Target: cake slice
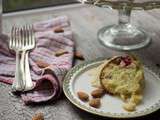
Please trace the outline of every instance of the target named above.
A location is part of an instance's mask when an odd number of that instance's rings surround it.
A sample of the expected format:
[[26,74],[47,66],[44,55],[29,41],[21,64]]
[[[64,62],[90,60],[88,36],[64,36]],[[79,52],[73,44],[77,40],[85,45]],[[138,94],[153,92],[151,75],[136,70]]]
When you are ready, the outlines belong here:
[[144,86],[144,74],[143,67],[141,63],[136,57],[132,56],[116,56],[107,61],[103,66],[103,67],[100,72],[99,78],[102,86],[106,91],[106,92],[120,97],[125,103],[123,107],[125,110],[130,111],[134,111],[137,105],[141,102],[142,98],[142,93]]

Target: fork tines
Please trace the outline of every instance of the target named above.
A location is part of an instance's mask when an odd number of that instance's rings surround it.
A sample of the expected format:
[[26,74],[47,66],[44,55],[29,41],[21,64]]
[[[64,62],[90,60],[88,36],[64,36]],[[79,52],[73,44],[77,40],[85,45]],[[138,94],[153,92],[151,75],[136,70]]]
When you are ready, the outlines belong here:
[[9,47],[10,49],[14,49],[18,48],[20,49],[25,46],[29,45],[33,44],[31,45],[35,44],[35,39],[33,38],[34,36],[33,26],[31,25],[25,25],[21,27],[19,27],[13,26],[11,30],[11,37],[9,43]]

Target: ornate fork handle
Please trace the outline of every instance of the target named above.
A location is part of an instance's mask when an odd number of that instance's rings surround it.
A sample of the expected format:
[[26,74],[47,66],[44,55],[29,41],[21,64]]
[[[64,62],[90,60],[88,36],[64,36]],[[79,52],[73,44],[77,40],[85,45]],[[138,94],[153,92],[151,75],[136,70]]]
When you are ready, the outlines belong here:
[[28,57],[29,51],[26,51],[26,50],[22,52],[22,61],[24,64],[24,71],[23,69],[24,73],[24,80],[23,80],[25,87],[24,86],[24,91],[27,91],[33,89],[34,85],[31,78],[30,71],[29,63],[28,59],[29,61]]
[[21,59],[21,55],[19,51],[16,51],[16,65],[15,80],[13,82],[12,87],[12,91],[23,91],[24,89],[24,83],[23,81],[24,77],[23,79],[24,75],[24,71],[23,73],[24,65],[23,63],[22,65]]

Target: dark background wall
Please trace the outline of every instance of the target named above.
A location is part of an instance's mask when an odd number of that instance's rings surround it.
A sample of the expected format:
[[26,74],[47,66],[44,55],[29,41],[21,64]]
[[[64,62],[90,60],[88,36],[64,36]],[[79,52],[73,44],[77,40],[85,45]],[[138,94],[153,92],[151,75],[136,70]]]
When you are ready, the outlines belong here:
[[11,12],[21,10],[31,9],[36,8],[49,6],[53,6],[60,5],[69,4],[77,2],[77,0],[3,0],[3,11],[4,13],[9,12]]

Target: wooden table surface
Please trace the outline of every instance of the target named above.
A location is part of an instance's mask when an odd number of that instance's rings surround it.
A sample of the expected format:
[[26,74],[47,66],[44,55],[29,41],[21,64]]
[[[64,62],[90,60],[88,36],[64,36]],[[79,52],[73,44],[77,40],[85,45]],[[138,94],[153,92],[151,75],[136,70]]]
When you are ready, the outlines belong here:
[[[65,15],[69,16],[72,26],[74,33],[74,37],[76,41],[77,49],[82,52],[86,60],[91,60],[95,59],[99,57],[108,57],[119,54],[125,53],[117,51],[106,48],[99,43],[97,39],[97,32],[102,26],[109,25],[117,23],[118,19],[117,12],[116,10],[104,9],[92,6],[79,5],[75,4],[77,5],[72,5],[64,6],[53,8],[48,8],[39,10],[35,10],[24,12],[5,14],[3,17],[3,29],[5,34],[9,34],[11,28],[14,24],[19,25],[29,23],[33,23],[37,21],[45,20],[53,17],[61,15]],[[105,118],[93,115],[83,111],[77,108],[70,103],[64,95],[60,100],[55,103],[51,104],[46,104],[35,106],[24,106],[20,98],[18,98],[10,93],[11,87],[7,85],[0,83],[0,120],[31,120],[32,115],[38,112],[42,112],[45,116],[45,120],[96,120],[111,119],[109,118]],[[156,73],[160,74],[160,67],[157,65],[160,64],[160,10],[156,9],[149,11],[133,11],[132,16],[132,23],[135,25],[140,26],[145,29],[152,38],[152,44],[146,48],[136,51],[132,51],[132,53],[136,54],[142,59],[143,63],[152,69]],[[160,120],[160,110],[147,116],[135,119],[139,120],[143,119],[146,120]]]

